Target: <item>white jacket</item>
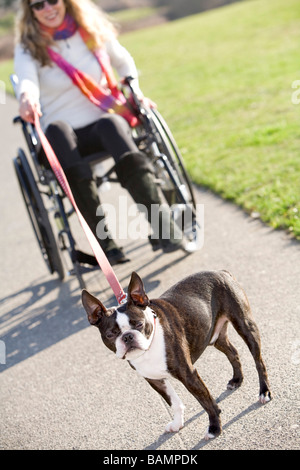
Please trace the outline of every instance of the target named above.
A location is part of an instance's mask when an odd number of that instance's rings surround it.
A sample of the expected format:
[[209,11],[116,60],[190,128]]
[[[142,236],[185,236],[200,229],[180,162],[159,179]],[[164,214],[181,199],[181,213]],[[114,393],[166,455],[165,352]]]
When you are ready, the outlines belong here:
[[[42,114],[41,124],[44,129],[51,123],[58,120],[66,121],[75,129],[84,127],[99,119],[104,112],[90,101],[72,82],[65,72],[55,64],[42,67],[20,44],[15,47],[15,56],[14,61],[15,71],[19,81],[17,92],[18,99],[23,92],[30,94],[34,101],[40,102]],[[92,77],[99,83],[103,84],[103,79],[101,67],[91,51],[87,47],[77,31],[73,36],[65,40],[59,40],[52,47],[70,63],[78,69]],[[105,44],[106,50],[110,57],[111,63],[120,77],[131,76],[135,78],[135,89],[139,92],[136,67],[133,59],[129,52],[115,39]]]

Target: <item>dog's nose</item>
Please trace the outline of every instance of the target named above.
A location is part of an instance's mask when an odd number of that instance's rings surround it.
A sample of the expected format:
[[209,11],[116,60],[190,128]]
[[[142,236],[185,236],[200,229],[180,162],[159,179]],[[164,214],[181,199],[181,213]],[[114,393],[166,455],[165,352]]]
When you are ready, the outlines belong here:
[[131,343],[133,340],[133,334],[129,332],[127,333],[125,333],[122,338],[125,344],[126,343]]

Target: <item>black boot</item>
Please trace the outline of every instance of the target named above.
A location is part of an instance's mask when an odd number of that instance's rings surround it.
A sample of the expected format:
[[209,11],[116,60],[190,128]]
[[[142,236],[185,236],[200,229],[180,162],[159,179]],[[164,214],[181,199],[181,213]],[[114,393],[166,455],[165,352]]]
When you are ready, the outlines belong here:
[[150,241],[154,250],[161,248],[166,252],[170,252],[182,248],[182,233],[173,220],[171,212],[168,205],[162,203],[157,187],[155,183],[153,170],[146,156],[141,152],[135,153],[126,153],[116,165],[116,172],[121,185],[126,188],[136,203],[145,207],[147,217],[152,229],[152,233]]
[[[82,165],[82,168],[78,165],[65,171],[69,184],[79,210],[85,219],[87,223],[98,240],[101,247],[102,248],[111,264],[123,263],[130,260],[126,258],[126,257],[122,249],[118,247],[112,238],[106,226],[105,229],[106,237],[102,239],[97,237],[97,224],[105,219],[104,214],[100,219],[96,216],[96,212],[100,204],[96,183],[92,177],[92,173],[86,170],[86,165]],[[82,259],[78,259],[79,263]],[[89,264],[93,264],[91,261]]]

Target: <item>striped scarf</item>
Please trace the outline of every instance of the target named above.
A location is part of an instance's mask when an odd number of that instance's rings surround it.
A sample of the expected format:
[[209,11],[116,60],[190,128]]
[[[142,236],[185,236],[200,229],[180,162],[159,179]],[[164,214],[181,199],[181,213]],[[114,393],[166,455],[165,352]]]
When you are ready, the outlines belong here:
[[108,89],[97,83],[94,79],[85,73],[77,69],[63,58],[60,54],[49,47],[47,48],[50,59],[68,75],[72,81],[91,102],[106,112],[119,114],[127,120],[131,127],[135,127],[139,122],[137,117],[130,107],[124,95],[119,89],[108,55],[104,49],[97,47],[90,33],[78,25],[70,15],[66,14],[64,21],[58,28],[52,29],[41,25],[41,30],[51,35],[54,40],[66,39],[74,34],[77,30],[87,47],[94,55],[98,62],[107,81]]

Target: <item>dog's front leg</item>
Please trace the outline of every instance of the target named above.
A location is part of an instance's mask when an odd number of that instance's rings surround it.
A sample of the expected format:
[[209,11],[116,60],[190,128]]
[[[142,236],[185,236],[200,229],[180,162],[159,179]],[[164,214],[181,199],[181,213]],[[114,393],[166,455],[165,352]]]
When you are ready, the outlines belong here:
[[165,432],[178,432],[184,425],[184,406],[182,402],[173,388],[169,381],[165,379],[160,380],[148,379],[146,378],[147,382],[161,395],[172,409],[174,413],[174,417],[173,421],[169,423],[166,427]]
[[196,369],[192,370],[188,367],[183,374],[176,374],[176,378],[178,378],[185,386],[189,391],[198,401],[204,409],[208,414],[209,418],[209,427],[205,435],[204,439],[208,440],[218,436],[221,432],[221,422],[219,416],[221,412],[217,404],[210,394],[206,386],[200,377]]

